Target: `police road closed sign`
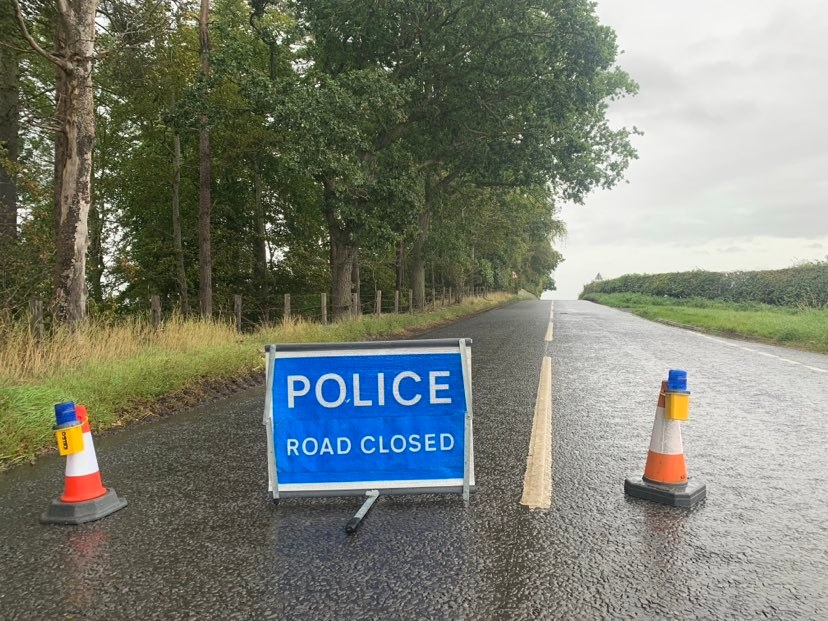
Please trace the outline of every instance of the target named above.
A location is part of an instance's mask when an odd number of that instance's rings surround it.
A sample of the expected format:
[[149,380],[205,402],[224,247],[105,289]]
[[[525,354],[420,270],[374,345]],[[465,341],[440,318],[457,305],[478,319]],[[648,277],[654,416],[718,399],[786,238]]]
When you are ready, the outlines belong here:
[[465,492],[473,485],[470,341],[463,339],[355,343],[268,345],[267,386],[265,422],[268,432],[268,458],[270,489],[275,498],[290,496],[360,494],[372,489],[384,493]]

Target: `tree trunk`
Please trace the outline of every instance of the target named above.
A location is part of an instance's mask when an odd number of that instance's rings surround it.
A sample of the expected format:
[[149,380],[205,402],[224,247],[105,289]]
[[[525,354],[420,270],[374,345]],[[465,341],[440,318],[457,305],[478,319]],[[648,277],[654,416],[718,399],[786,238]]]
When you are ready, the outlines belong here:
[[434,262],[432,259],[431,266],[431,303],[432,307],[436,307],[436,288],[435,273]]
[[405,268],[405,239],[400,239],[397,245],[396,258],[396,290],[403,290],[405,284],[404,280]]
[[412,268],[412,283],[414,299],[414,307],[418,310],[424,310],[425,306],[425,246],[430,230],[432,203],[433,196],[430,185],[427,181],[426,185],[424,205],[419,218],[419,226],[413,247]]
[[353,261],[355,248],[347,231],[338,224],[329,225],[331,252],[332,304],[333,316],[334,320],[347,318],[351,312],[352,278]]
[[92,158],[95,138],[95,111],[92,78],[97,0],[73,0],[65,4],[58,17],[58,39],[63,48],[65,65],[61,69],[62,77],[58,81],[59,110],[65,142],[63,155],[59,153],[60,145],[56,145],[56,172],[59,177],[59,201],[56,252],[56,281],[54,311],[58,320],[66,320],[72,327],[84,320],[86,315],[86,255],[88,240],[88,219],[91,203]]
[[92,206],[89,213],[89,246],[87,255],[88,267],[87,272],[89,283],[89,295],[98,304],[103,303],[103,295],[102,280],[105,268],[104,263],[103,241],[104,219],[100,213],[100,206],[93,200]]
[[324,185],[324,210],[330,238],[330,261],[332,292],[331,300],[332,304],[332,315],[334,320],[347,318],[351,312],[352,273],[356,248],[346,227],[336,216],[334,205],[334,193],[331,183],[326,181]]
[[270,297],[269,278],[267,259],[267,247],[265,215],[260,171],[258,162],[254,161],[253,181],[254,185],[254,214],[256,238],[254,273],[254,279],[260,292],[259,304],[264,310],[266,322],[269,319],[267,315],[268,302]]
[[[53,181],[54,229],[55,245],[57,246],[59,233],[64,214],[64,207],[61,201],[63,174],[67,150],[67,136],[65,126],[67,114],[67,105],[68,97],[66,73],[58,66],[55,77],[56,91],[55,95],[56,99],[55,115],[57,127],[54,138],[54,177]],[[56,53],[66,55],[66,47],[59,27],[55,39],[55,47]],[[55,287],[58,288],[58,273],[56,269],[55,274]]]
[[[200,176],[199,187],[199,297],[201,314],[205,318],[212,318],[212,260],[211,237],[211,184],[212,178],[210,137],[207,114],[200,118],[201,127],[199,133],[199,172]],[[207,82],[210,74],[209,55],[210,45],[208,28],[210,4],[210,0],[201,0],[199,19],[201,75],[204,82],[202,96],[206,100],[208,93]]]
[[[7,258],[6,248],[10,247],[17,238],[17,190],[14,167],[18,159],[19,109],[19,72],[18,65],[19,53],[13,46],[16,40],[8,37],[9,45],[0,44],[0,265],[4,264]],[[4,2],[0,14],[2,31],[4,38],[13,31],[13,15],[10,4]]]
[[181,312],[186,318],[190,313],[188,287],[184,258],[180,211],[181,158],[180,135],[176,130],[173,139],[173,169],[172,194],[172,218],[174,251],[176,260],[176,271],[180,298]]
[[351,282],[352,292],[356,295],[357,307],[355,310],[358,315],[362,315],[361,296],[361,282],[360,269],[359,248],[354,246],[352,257],[351,274]]
[[476,268],[475,249],[473,245],[471,248],[471,266],[472,264],[470,276],[471,283],[470,287],[472,292],[473,292],[476,285]]

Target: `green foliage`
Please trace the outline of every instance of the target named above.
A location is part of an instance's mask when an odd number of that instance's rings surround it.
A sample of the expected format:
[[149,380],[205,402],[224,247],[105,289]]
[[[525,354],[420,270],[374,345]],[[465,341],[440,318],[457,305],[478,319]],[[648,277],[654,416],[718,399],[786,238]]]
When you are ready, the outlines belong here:
[[[333,220],[359,252],[363,289],[394,290],[398,271],[408,274],[425,204],[426,181],[436,185],[423,257],[437,286],[541,290],[553,285],[549,273],[563,258],[551,246],[564,228],[555,215],[556,202],[581,199],[592,189],[617,184],[634,152],[628,141],[633,130],[610,128],[605,114],[608,101],[636,92],[636,84],[617,67],[615,33],[601,24],[589,0],[470,0],[464,3],[355,0],[212,0],[210,26],[210,77],[202,78],[199,63],[198,1],[159,3],[154,0],[117,0],[104,3],[94,78],[97,118],[88,278],[92,314],[143,312],[155,293],[166,310],[180,303],[172,225],[174,136],[181,138],[180,214],[185,278],[192,299],[198,288],[198,130],[205,114],[212,130],[213,278],[216,308],[229,309],[234,294],[244,295],[246,308],[266,309],[282,292],[317,293],[331,287],[329,232]],[[53,67],[35,54],[21,56],[21,104],[27,123],[19,166],[23,223],[19,242],[9,251],[14,271],[3,275],[3,307],[20,316],[30,296],[51,297],[51,247]],[[37,2],[26,9],[34,36],[48,49],[54,38],[54,10]],[[407,260],[396,265],[400,244]]]
[[580,297],[588,299],[590,293],[632,293],[678,299],[699,298],[737,302],[755,302],[778,306],[797,306],[809,308],[828,308],[828,261],[803,264],[795,267],[777,270],[761,271],[716,272],[698,271],[658,274],[632,274],[613,279],[594,282],[585,286]]
[[555,207],[551,191],[544,186],[511,189],[505,188],[480,188],[468,183],[441,200],[436,215],[441,223],[432,233],[428,248],[428,258],[440,266],[440,272],[450,285],[483,286],[515,291],[522,288],[539,295],[543,290],[552,287],[550,274],[561,261],[563,256],[552,248],[553,241],[564,232],[564,224],[555,218]]

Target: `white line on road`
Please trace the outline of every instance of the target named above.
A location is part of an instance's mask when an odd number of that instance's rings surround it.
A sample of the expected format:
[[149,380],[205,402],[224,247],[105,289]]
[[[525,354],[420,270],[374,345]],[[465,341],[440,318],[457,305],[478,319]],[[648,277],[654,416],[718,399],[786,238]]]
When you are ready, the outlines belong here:
[[767,357],[776,359],[790,364],[802,366],[811,370],[823,373],[828,373],[828,369],[811,366],[803,363],[766,352],[741,345],[737,343],[733,343],[711,336],[699,332],[691,331],[689,332],[700,337],[708,339],[730,347],[741,349],[747,351]]
[[551,474],[552,458],[551,454],[552,414],[551,389],[551,359],[548,355],[543,358],[536,402],[526,469],[524,480],[524,487],[521,503],[531,509],[549,509],[551,505]]

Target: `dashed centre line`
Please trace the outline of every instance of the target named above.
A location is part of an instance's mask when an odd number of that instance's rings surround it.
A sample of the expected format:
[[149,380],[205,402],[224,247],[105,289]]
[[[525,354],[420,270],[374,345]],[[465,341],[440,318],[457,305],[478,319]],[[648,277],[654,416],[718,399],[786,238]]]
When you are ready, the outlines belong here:
[[554,302],[552,302],[550,310],[550,315],[549,322],[545,338],[545,342],[551,342],[554,337]]

